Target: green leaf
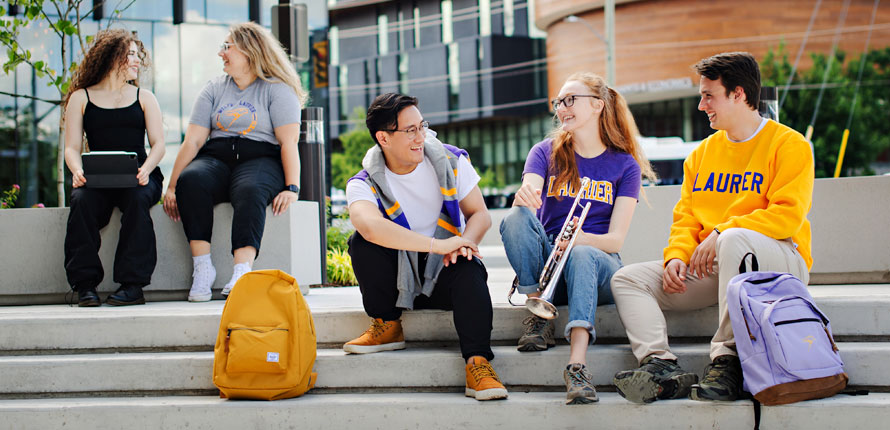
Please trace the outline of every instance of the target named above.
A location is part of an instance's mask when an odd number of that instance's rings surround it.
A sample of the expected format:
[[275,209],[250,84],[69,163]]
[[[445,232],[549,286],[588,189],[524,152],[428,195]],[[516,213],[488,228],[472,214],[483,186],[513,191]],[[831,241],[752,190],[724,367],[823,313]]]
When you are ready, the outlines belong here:
[[87,35],[85,39],[87,44],[91,44],[95,37],[94,35]]
[[25,14],[29,21],[34,19],[39,15],[40,11],[40,6],[35,4],[31,6],[26,9]]
[[62,93],[67,93],[70,86],[70,81],[67,81],[62,84],[61,89]]

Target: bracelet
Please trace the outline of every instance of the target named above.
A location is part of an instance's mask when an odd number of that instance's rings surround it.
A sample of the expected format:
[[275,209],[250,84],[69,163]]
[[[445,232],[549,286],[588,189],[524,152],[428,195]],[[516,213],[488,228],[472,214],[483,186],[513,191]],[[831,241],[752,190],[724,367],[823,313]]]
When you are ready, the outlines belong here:
[[718,235],[721,234],[721,231],[716,227],[712,230],[715,231]]
[[432,253],[432,249],[433,245],[434,237],[431,237],[429,250],[428,253]]

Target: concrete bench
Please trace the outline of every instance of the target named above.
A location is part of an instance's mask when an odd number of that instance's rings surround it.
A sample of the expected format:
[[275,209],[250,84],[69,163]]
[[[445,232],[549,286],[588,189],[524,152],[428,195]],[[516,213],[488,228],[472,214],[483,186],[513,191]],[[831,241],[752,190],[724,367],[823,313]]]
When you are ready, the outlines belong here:
[[[65,277],[63,247],[69,208],[7,209],[0,212],[0,305],[63,303],[69,288]],[[282,216],[273,216],[268,208],[261,250],[253,269],[280,269],[293,275],[306,295],[310,284],[320,284],[324,262],[318,252],[320,245],[317,202],[298,201]],[[186,300],[191,283],[192,261],[182,225],[169,219],[159,204],[151,210],[157,241],[158,262],[150,284],[145,290],[147,300]],[[231,236],[232,208],[230,204],[219,204],[214,210],[212,258],[218,274],[213,288],[216,297],[232,275]],[[112,281],[114,252],[117,245],[120,225],[120,213],[116,208],[110,222],[101,232],[102,245],[100,255],[106,275],[99,287],[100,295],[114,291],[117,287]]]
[[[890,213],[890,175],[831,179],[819,179],[815,181],[813,204],[808,216],[812,229],[812,251],[814,263],[811,272],[810,284],[841,284],[890,283],[890,225],[887,220]],[[625,264],[661,259],[669,236],[673,208],[680,196],[681,186],[659,186],[645,189],[649,205],[641,199],[636,209],[621,255]],[[492,210],[493,225],[481,244],[492,246],[501,245],[498,227],[508,210]]]

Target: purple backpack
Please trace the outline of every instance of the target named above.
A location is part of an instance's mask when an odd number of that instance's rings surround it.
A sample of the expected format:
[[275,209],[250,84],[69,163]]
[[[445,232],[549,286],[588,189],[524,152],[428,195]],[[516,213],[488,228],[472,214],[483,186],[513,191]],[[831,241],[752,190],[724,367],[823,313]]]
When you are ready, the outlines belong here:
[[[727,305],[737,348],[743,371],[744,389],[763,405],[777,405],[832,396],[845,388],[848,378],[843,369],[843,362],[833,339],[829,320],[818,308],[803,282],[789,273],[759,272],[756,257],[750,253],[744,257],[740,267],[740,274],[730,280],[727,290]],[[746,272],[744,259],[752,255],[752,272]]]

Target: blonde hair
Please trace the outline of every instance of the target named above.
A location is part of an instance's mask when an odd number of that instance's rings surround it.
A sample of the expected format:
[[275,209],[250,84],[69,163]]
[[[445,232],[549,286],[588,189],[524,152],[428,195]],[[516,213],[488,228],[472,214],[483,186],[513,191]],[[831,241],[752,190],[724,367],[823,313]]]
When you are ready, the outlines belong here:
[[[626,153],[632,156],[640,167],[642,175],[654,183],[657,177],[649,162],[636,139],[638,132],[636,124],[623,96],[612,88],[608,87],[602,77],[590,72],[580,72],[570,75],[565,82],[575,81],[583,84],[596,96],[604,101],[604,107],[599,119],[599,130],[602,141],[608,149]],[[559,125],[548,134],[553,140],[550,165],[558,173],[553,185],[556,190],[564,184],[571,184],[577,189],[580,185],[580,178],[574,155],[574,144],[571,133],[563,130]]]
[[301,81],[280,42],[274,38],[270,31],[253,22],[248,22],[233,25],[230,29],[230,35],[236,47],[247,56],[251,70],[261,79],[268,82],[281,82],[291,87],[295,92],[304,108],[308,98],[308,94],[302,87]]

